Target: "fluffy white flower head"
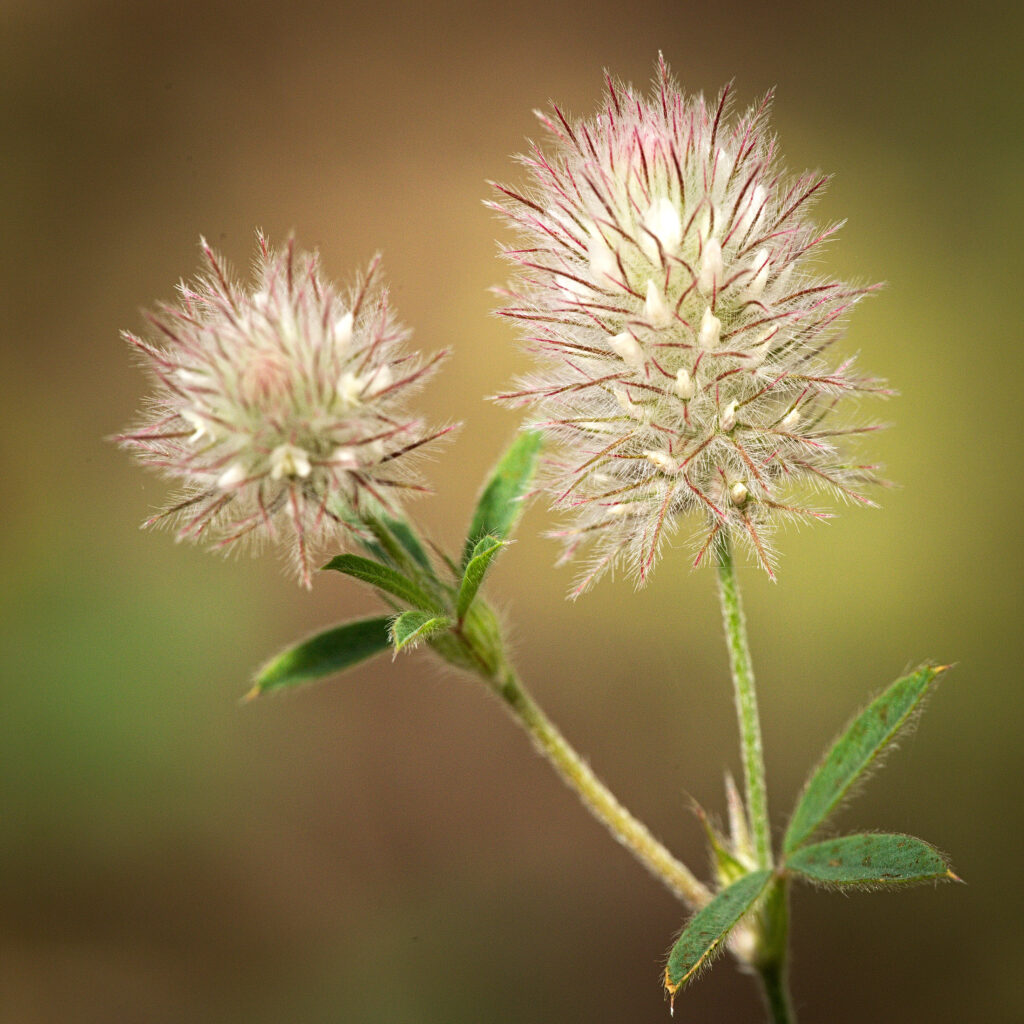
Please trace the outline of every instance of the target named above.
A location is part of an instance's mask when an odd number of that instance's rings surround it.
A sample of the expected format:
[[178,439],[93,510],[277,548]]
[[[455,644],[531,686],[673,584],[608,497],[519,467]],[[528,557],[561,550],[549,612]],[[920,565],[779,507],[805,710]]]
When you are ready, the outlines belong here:
[[203,240],[206,274],[179,286],[179,302],[149,315],[156,337],[149,342],[125,331],[125,337],[141,352],[157,384],[142,425],[118,439],[137,456],[185,485],[181,498],[146,523],[176,518],[179,539],[213,538],[216,547],[227,548],[244,539],[281,538],[289,547],[301,581],[309,587],[314,553],[346,529],[357,529],[363,510],[392,507],[395,490],[423,490],[409,470],[409,454],[447,431],[430,431],[403,410],[408,395],[433,371],[444,352],[426,361],[405,351],[407,332],[392,319],[385,291],[376,285],[377,261],[344,298],[321,276],[317,254],[296,252],[292,243],[275,252],[261,234],[252,285],[236,284],[221,260]]
[[553,153],[536,146],[522,160],[532,175],[530,188],[497,187],[502,199],[490,205],[512,221],[522,245],[505,251],[520,273],[502,313],[524,325],[524,339],[541,366],[501,399],[535,410],[531,425],[543,427],[557,444],[545,481],[556,507],[570,515],[563,537],[568,558],[590,543],[594,549],[576,594],[623,557],[639,581],[645,578],[667,533],[687,515],[698,524],[696,563],[723,529],[746,542],[759,564],[772,575],[771,531],[780,519],[824,518],[829,513],[803,504],[808,495],[819,491],[870,505],[859,486],[878,481],[873,468],[850,462],[850,439],[875,427],[838,420],[842,399],[863,392],[883,393],[879,382],[852,375],[850,359],[836,363],[829,358],[845,312],[868,291],[818,276],[812,265],[817,249],[833,230],[807,221],[807,209],[828,179],[816,174],[783,177],[766,123],[770,96],[738,118],[729,116],[727,88],[714,105],[680,94],[662,60],[650,97],[609,79],[605,110],[591,121],[537,115],[554,138]]

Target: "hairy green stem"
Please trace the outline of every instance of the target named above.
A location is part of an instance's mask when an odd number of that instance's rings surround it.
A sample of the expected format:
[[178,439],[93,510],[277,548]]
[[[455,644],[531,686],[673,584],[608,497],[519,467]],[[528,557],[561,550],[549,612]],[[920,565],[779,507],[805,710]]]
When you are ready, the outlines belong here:
[[793,1008],[790,1003],[790,990],[787,985],[785,964],[774,964],[760,972],[761,986],[769,1012],[771,1016],[772,1024],[796,1024],[797,1019],[793,1012]]
[[784,962],[769,965],[759,971],[759,976],[762,986],[762,993],[771,1017],[772,1024],[796,1024],[796,1019],[791,1006],[788,989],[787,969]]
[[760,867],[771,869],[773,862],[768,814],[763,751],[754,677],[747,639],[746,628],[733,558],[731,539],[724,529],[716,542],[719,586],[723,619],[730,661],[741,740],[747,809],[753,834],[756,856]]
[[[766,789],[766,776],[755,683],[742,605],[733,556],[731,539],[726,531],[722,531],[716,543],[719,586],[723,620],[728,648],[741,741],[747,808],[759,867],[773,868],[773,858]],[[795,1024],[796,1019],[791,1006],[788,989],[788,896],[785,880],[779,880],[772,885],[758,914],[759,949],[755,965],[772,1024]]]
[[758,948],[753,965],[757,972],[763,998],[769,1013],[771,1024],[796,1024],[796,1018],[791,1005],[788,988],[788,942],[789,920],[788,880],[783,877],[774,879],[756,913]]
[[505,665],[501,673],[489,680],[514,717],[529,733],[536,747],[554,767],[567,785],[577,794],[588,809],[636,859],[661,881],[681,900],[694,909],[704,906],[712,898],[708,889],[650,833],[646,826],[635,818],[597,777],[522,686],[513,669]]

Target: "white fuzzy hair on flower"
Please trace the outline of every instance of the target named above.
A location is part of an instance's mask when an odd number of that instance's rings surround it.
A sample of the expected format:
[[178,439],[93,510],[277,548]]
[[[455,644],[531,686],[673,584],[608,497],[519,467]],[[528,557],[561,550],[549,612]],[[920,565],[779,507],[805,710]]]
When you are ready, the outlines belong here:
[[767,123],[770,95],[741,116],[730,116],[728,87],[714,104],[680,93],[662,59],[650,97],[608,78],[604,111],[589,121],[537,113],[554,140],[551,153],[535,144],[522,160],[532,179],[525,189],[496,185],[500,199],[488,204],[511,221],[521,241],[504,252],[518,270],[518,280],[502,293],[508,304],[500,313],[517,321],[540,367],[499,399],[532,410],[529,426],[541,426],[555,443],[545,482],[556,509],[567,514],[565,558],[593,545],[576,594],[623,558],[638,581],[644,581],[668,532],[687,516],[699,522],[695,562],[699,563],[723,529],[745,542],[760,565],[773,575],[772,533],[778,521],[826,518],[830,513],[805,503],[816,491],[871,505],[861,487],[879,482],[875,468],[852,461],[849,441],[877,426],[840,419],[845,399],[862,393],[886,393],[880,381],[854,375],[850,358],[833,361],[830,351],[850,307],[870,290],[821,277],[812,262],[836,226],[820,228],[806,218],[808,209],[828,179],[814,172],[787,178],[780,169]]
[[358,524],[365,510],[395,508],[395,492],[424,489],[410,469],[410,455],[451,429],[430,430],[403,409],[408,396],[433,372],[445,352],[424,360],[404,348],[409,333],[394,320],[385,291],[378,283],[378,260],[344,297],[321,274],[317,253],[297,252],[292,241],[274,251],[260,233],[252,285],[235,283],[221,258],[202,240],[206,271],[194,281],[179,285],[179,301],[148,316],[155,336],[148,341],[126,331],[124,337],[140,352],[157,386],[142,424],[118,439],[142,460],[185,485],[179,499],[146,522],[177,521],[179,539],[212,539],[215,547],[229,549],[245,539],[281,539],[286,543],[301,581],[309,587],[315,552]]

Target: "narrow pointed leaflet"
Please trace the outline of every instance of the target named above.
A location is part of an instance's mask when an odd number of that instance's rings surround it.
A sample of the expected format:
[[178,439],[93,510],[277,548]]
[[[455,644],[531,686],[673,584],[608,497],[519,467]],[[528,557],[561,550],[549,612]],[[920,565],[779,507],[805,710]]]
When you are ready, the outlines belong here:
[[746,875],[721,891],[689,921],[670,952],[663,983],[673,999],[677,991],[719,952],[730,932],[761,896],[772,877],[771,870],[760,870]]
[[285,650],[269,661],[257,674],[252,688],[247,697],[252,698],[274,690],[282,689],[340,672],[388,649],[390,645],[389,632],[389,621],[387,617],[375,617],[345,623],[314,635]]
[[323,567],[327,570],[338,571],[386,592],[415,607],[426,610],[438,610],[438,603],[418,585],[396,570],[372,560],[354,554],[344,554],[335,557]]
[[494,468],[478,499],[464,547],[462,565],[467,566],[479,541],[489,535],[497,540],[504,540],[510,535],[523,511],[523,498],[531,484],[543,442],[542,435],[537,431],[525,431],[512,443]]
[[956,878],[943,855],[928,843],[909,835],[880,833],[854,834],[802,847],[787,858],[786,868],[794,874],[821,886],[839,888],[878,889],[910,885],[924,882]]
[[382,514],[380,519],[398,541],[402,547],[422,569],[433,576],[433,571],[429,557],[422,543],[410,524],[405,520],[395,518],[386,514]]
[[836,742],[810,778],[798,802],[784,838],[783,851],[787,855],[802,845],[838,806],[854,784],[872,765],[883,751],[909,723],[933,683],[946,668],[924,666],[913,673],[896,681],[855,718]]
[[484,537],[475,545],[471,558],[467,562],[456,600],[456,612],[460,622],[467,613],[482,583],[491,562],[505,544],[489,535]]

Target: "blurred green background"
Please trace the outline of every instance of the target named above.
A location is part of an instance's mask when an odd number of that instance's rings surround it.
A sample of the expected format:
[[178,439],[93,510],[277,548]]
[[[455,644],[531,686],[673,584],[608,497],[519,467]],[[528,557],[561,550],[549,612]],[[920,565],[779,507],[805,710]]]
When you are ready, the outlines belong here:
[[[416,508],[430,534],[457,546],[479,480],[516,428],[516,415],[482,401],[527,365],[486,288],[506,278],[493,241],[506,232],[481,205],[487,178],[522,180],[508,156],[538,131],[530,111],[552,98],[577,115],[596,110],[605,67],[640,85],[662,49],[686,89],[714,94],[730,78],[742,104],[777,85],[775,123],[788,166],[836,172],[819,218],[850,217],[827,261],[835,275],[889,283],[854,315],[846,347],[902,391],[873,450],[899,483],[880,512],[850,511],[828,527],[783,536],[780,583],[744,572],[776,824],[781,825],[807,768],[864,697],[925,657],[958,662],[914,735],[841,818],[841,825],[917,832],[949,852],[968,886],[849,898],[803,891],[795,895],[794,988],[804,1022],[1021,1020],[1018,843],[1020,800],[1021,217],[1020,8],[882,4],[507,3],[268,4],[5,0],[0,34],[3,495],[0,717],[0,1022],[335,1022],[415,1024],[666,1021],[658,973],[681,909],[585,815],[481,687],[417,656],[372,663],[340,681],[246,707],[237,704],[255,664],[296,635],[368,608],[369,598],[342,578],[322,579],[310,596],[283,576],[275,559],[223,561],[136,528],[167,490],[103,439],[129,424],[146,385],[117,334],[198,267],[200,232],[244,270],[256,227],[321,249],[328,275],[344,281],[381,248],[398,311],[425,351],[451,345],[455,354],[424,399],[433,420],[463,419],[463,435],[429,469],[438,494]],[[691,572],[683,550],[669,553],[645,592],[611,581],[574,605],[563,601],[572,571],[553,571],[546,510],[533,507],[489,587],[515,629],[520,667],[538,697],[620,796],[680,855],[703,869],[702,841],[688,799],[722,810],[721,769],[739,767],[712,573]],[[678,1003],[684,1021],[758,1021],[755,988],[725,962]]]

